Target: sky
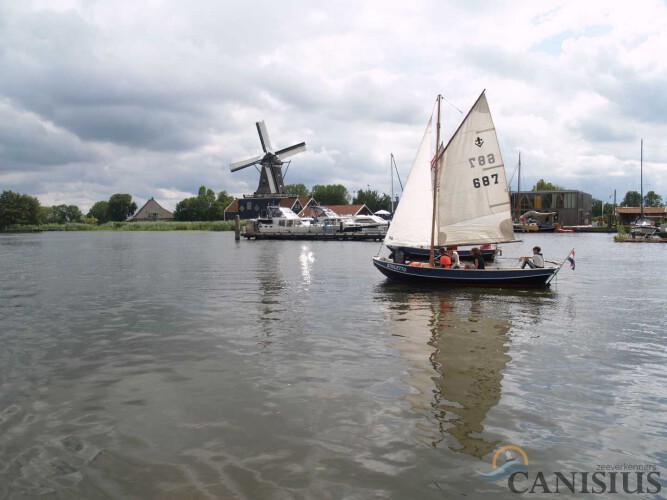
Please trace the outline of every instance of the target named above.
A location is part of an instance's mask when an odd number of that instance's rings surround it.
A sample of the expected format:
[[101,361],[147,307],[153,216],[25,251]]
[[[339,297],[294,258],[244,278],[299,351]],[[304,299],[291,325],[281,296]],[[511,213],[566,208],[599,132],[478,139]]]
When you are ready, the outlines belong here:
[[359,188],[391,193],[391,154],[405,182],[438,93],[444,96],[443,135],[451,134],[484,88],[497,129],[508,178],[512,177],[521,152],[522,186],[532,187],[539,179],[588,193],[608,203],[615,189],[619,203],[627,190],[640,190],[640,142],[643,138],[643,188],[667,197],[667,0],[608,1],[410,0],[309,2],[302,0],[263,1],[181,0],[0,0],[0,188],[37,196],[43,205],[76,204],[84,211],[115,193],[129,193],[139,205],[152,197],[172,211],[179,200],[195,195],[200,185],[238,195],[255,192],[260,175],[253,167],[232,173],[228,164],[257,155],[262,151],[254,122],[264,120],[275,150],[306,141],[307,151],[293,157],[285,176],[285,183],[344,184],[352,195]]

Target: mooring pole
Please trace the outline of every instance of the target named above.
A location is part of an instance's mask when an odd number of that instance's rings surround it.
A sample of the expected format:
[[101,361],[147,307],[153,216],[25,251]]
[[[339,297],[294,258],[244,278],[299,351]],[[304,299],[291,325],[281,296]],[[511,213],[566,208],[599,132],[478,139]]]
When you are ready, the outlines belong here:
[[239,215],[236,215],[235,218],[234,226],[235,234],[235,240],[238,241],[240,240],[240,219]]

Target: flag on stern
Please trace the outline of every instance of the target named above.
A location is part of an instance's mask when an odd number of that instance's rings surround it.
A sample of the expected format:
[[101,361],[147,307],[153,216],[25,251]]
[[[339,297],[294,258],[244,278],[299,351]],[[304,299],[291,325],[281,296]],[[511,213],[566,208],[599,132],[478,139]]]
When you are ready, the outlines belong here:
[[570,263],[571,269],[574,270],[575,270],[575,251],[573,248],[572,250],[568,256],[567,259]]

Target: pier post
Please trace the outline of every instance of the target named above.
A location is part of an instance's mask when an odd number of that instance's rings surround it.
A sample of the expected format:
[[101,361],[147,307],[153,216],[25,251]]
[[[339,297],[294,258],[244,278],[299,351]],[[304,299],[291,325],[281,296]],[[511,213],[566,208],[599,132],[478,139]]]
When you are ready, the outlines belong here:
[[238,241],[240,240],[240,219],[239,215],[236,215],[235,218],[234,226],[235,236],[235,240]]

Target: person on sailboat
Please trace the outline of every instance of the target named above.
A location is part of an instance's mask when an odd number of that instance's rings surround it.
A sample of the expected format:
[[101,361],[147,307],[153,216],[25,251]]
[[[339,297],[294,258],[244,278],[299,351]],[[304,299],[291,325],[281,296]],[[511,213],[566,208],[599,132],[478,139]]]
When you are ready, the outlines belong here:
[[545,268],[545,262],[539,246],[535,246],[533,249],[533,257],[521,257],[520,260],[524,262],[521,267],[523,270],[527,265],[531,268]]
[[440,249],[440,255],[438,261],[440,267],[448,269],[452,267],[452,260],[449,254],[447,249],[443,247],[443,248]]
[[474,247],[471,249],[472,259],[473,262],[471,268],[474,269],[485,269],[485,265],[484,260],[478,247]]
[[451,260],[451,268],[453,269],[457,269],[461,268],[460,258],[458,252],[456,251],[456,247],[447,247],[446,252],[449,257]]

